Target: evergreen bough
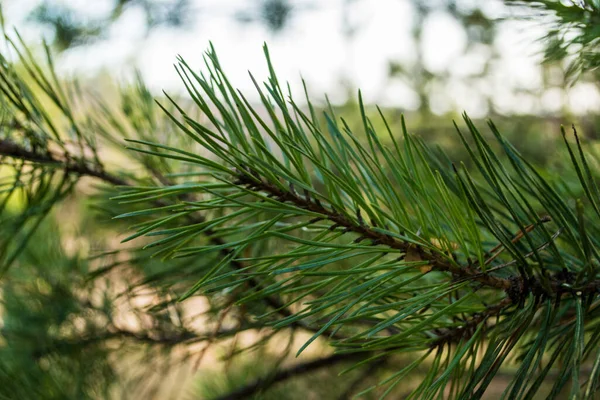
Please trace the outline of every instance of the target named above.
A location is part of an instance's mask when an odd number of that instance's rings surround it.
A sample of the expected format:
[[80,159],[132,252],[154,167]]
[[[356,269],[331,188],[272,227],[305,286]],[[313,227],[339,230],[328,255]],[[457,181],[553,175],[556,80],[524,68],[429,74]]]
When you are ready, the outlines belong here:
[[[193,104],[167,96],[156,105],[143,83],[121,94],[121,110],[73,85],[58,81],[50,57],[42,68],[22,42],[6,37],[16,61],[0,56],[0,84],[3,125],[0,146],[4,173],[1,202],[1,266],[5,317],[0,375],[8,397],[95,398],[105,389],[97,381],[66,388],[58,382],[69,377],[69,366],[57,362],[109,350],[104,342],[123,338],[155,350],[143,360],[159,357],[160,349],[223,340],[244,331],[268,328],[253,347],[265,346],[279,332],[309,331],[311,336],[301,347],[285,349],[300,354],[318,338],[334,349],[334,354],[283,369],[280,359],[272,372],[219,398],[248,398],[283,380],[337,364],[347,365],[343,372],[355,379],[341,395],[387,396],[404,390],[409,398],[480,398],[504,366],[514,367],[502,397],[509,399],[555,398],[567,391],[570,398],[594,399],[600,382],[599,218],[598,157],[576,134],[561,128],[565,157],[557,156],[561,176],[537,169],[489,122],[490,140],[466,114],[455,130],[469,157],[469,169],[410,133],[402,118],[400,132],[393,129],[378,108],[379,121],[373,120],[359,95],[360,130],[356,130],[329,105],[322,114],[305,93],[299,103],[279,81],[265,49],[270,75],[263,85],[252,78],[262,104],[258,108],[230,84],[212,46],[205,54],[206,74],[198,73],[180,58],[175,66]],[[85,260],[63,254],[47,255],[63,245],[33,243],[55,206],[73,195],[82,176],[103,184],[89,200],[112,228],[133,231],[124,241],[137,244]],[[135,331],[125,329],[114,319],[116,296],[99,303],[80,296],[93,283],[120,267],[132,266],[142,279],[127,286],[127,297],[149,287],[160,301],[150,310],[132,307],[135,313],[153,322]],[[200,295],[209,298],[215,326],[210,332],[197,333],[180,309],[187,298]],[[51,289],[38,291],[40,299],[29,298],[30,282],[12,276],[49,261],[65,266],[63,277],[36,277]],[[66,303],[54,314],[44,312],[43,340],[32,338],[32,327],[18,321],[18,313],[31,313],[50,298]],[[100,145],[119,151],[125,138],[129,160],[111,172],[106,166]],[[83,376],[112,380],[115,370],[104,362]],[[24,348],[37,365],[23,377]],[[580,60],[587,71],[599,63],[584,50]],[[235,308],[239,324],[225,329],[223,320]],[[63,285],[77,269],[88,278]],[[57,367],[47,381],[42,359]],[[71,319],[72,314],[87,318],[83,328]],[[86,262],[101,259],[101,266],[88,271]],[[598,5],[589,2],[579,8],[595,13]],[[374,384],[362,385],[370,375],[378,376]]]

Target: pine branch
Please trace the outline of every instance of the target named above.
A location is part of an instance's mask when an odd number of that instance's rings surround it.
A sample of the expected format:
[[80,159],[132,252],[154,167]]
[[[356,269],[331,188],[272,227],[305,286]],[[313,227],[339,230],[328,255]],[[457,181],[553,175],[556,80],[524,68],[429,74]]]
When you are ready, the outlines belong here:
[[[463,266],[458,266],[448,261],[437,253],[428,252],[417,245],[404,242],[385,234],[376,231],[363,220],[359,218],[357,223],[339,212],[333,207],[327,208],[318,200],[312,198],[307,191],[303,197],[292,189],[286,191],[263,178],[257,172],[249,170],[244,173],[238,170],[235,183],[253,190],[265,192],[271,197],[283,203],[288,202],[308,211],[322,215],[336,226],[344,227],[347,231],[357,233],[361,240],[368,239],[372,240],[373,245],[383,245],[406,252],[417,250],[420,258],[429,262],[433,271],[450,272],[455,279],[477,282],[488,287],[504,290],[509,296],[500,304],[500,309],[491,311],[495,313],[511,303],[518,304],[531,293],[537,296],[556,297],[565,292],[575,296],[600,294],[600,280],[588,283],[582,286],[574,286],[572,279],[561,272],[548,277],[553,292],[548,292],[539,279],[522,277],[501,278],[492,276],[489,272],[479,272],[473,265]],[[537,224],[533,224],[526,228],[525,232],[529,231],[537,225],[551,220],[548,216],[544,216]],[[547,242],[525,256],[530,256],[547,247],[551,242]],[[492,252],[494,258],[504,249],[499,245]],[[512,241],[515,242],[524,237],[524,233],[520,232]],[[517,263],[514,261],[501,266],[504,267]],[[550,239],[555,240],[560,230]],[[496,267],[491,270],[497,270],[501,267]]]
[[[157,187],[139,186],[105,172],[98,158],[89,164],[85,157],[57,156],[48,150],[46,138],[62,148],[62,133],[55,130],[50,116],[27,113],[38,105],[21,106],[18,86],[9,84],[13,113],[28,119],[39,118],[41,134],[21,128],[27,142],[40,143],[42,150],[28,150],[7,139],[0,140],[0,155],[127,187],[117,200],[152,204],[153,208],[120,215],[149,217],[134,236],[162,236],[147,247],[165,245],[159,252],[168,257],[202,257],[211,251],[224,261],[205,269],[195,268],[193,273],[201,275],[187,295],[200,291],[224,293],[239,304],[262,301],[281,319],[266,322],[273,330],[301,328],[315,333],[299,351],[323,334],[343,353],[275,372],[229,394],[223,398],[249,397],[281,381],[340,362],[364,360],[368,375],[382,359],[397,351],[423,354],[382,383],[391,389],[422,363],[430,365],[421,384],[410,395],[415,398],[435,398],[447,395],[463,398],[480,397],[509,355],[523,361],[505,393],[506,398],[530,398],[553,367],[562,370],[552,391],[557,394],[571,375],[574,395],[579,393],[579,372],[600,340],[596,327],[598,292],[600,190],[597,186],[596,159],[589,163],[578,136],[575,149],[564,138],[572,172],[577,175],[581,197],[573,208],[573,188],[565,189],[560,181],[543,177],[491,126],[505,160],[465,115],[470,137],[457,130],[476,171],[458,168],[410,134],[401,120],[402,140],[398,140],[385,121],[389,142],[376,132],[359,94],[361,136],[330,111],[322,122],[309,102],[305,108],[284,95],[271,64],[266,94],[257,86],[267,117],[266,121],[226,79],[213,49],[207,53],[208,75],[198,75],[180,58],[177,69],[205,121],[196,123],[177,103],[165,110],[174,126],[184,131],[186,141],[153,136],[157,130],[148,103],[128,102],[129,111],[139,106],[143,115],[132,122],[134,134],[115,129],[141,148],[133,148]],[[156,335],[150,332],[113,332],[118,338],[169,346],[196,340],[187,333]],[[68,105],[35,67],[29,72],[72,124],[76,124]],[[77,143],[82,148],[93,141],[76,126]],[[182,168],[173,182],[169,174],[183,163],[197,169]],[[168,270],[153,278],[155,282],[169,274]],[[115,119],[108,123],[113,129],[121,124]],[[207,241],[193,239],[201,232]],[[593,369],[600,371],[600,356]],[[173,274],[172,282],[184,275]],[[523,384],[525,377],[536,381]]]
[[[282,202],[290,202],[303,209],[320,214],[336,225],[343,227],[350,231],[358,234],[360,238],[371,239],[374,244],[383,245],[406,252],[414,245],[373,230],[371,226],[364,222],[357,224],[334,209],[328,209],[319,202],[312,199],[308,195],[303,197],[296,193],[283,190],[255,174],[240,174],[236,175],[240,185],[245,185],[249,188],[266,192],[276,199]],[[441,272],[449,272],[457,278],[469,279],[497,289],[508,290],[512,285],[510,280],[491,276],[486,274],[482,275],[469,268],[460,268],[435,253],[428,252],[417,245],[417,250],[422,259],[430,262],[433,270]]]
[[[284,98],[271,64],[267,95],[258,90],[271,122],[265,122],[240,93],[231,88],[212,50],[206,59],[214,68],[209,77],[199,76],[180,59],[179,72],[196,104],[211,122],[202,126],[179,109],[181,120],[165,110],[183,132],[209,152],[210,157],[151,142],[136,141],[145,148],[132,149],[167,159],[183,160],[207,171],[205,180],[158,189],[164,195],[203,191],[207,196],[189,206],[224,213],[218,231],[236,238],[232,247],[237,253],[251,243],[274,249],[272,255],[252,255],[241,260],[252,263],[240,275],[216,269],[205,274],[189,293],[204,287],[233,287],[252,276],[266,276],[271,280],[262,293],[293,294],[292,300],[304,307],[294,315],[274,325],[278,328],[304,320],[318,320],[323,327],[300,348],[299,352],[327,330],[350,332],[348,339],[332,341],[332,345],[351,352],[436,351],[434,366],[412,396],[430,398],[443,394],[447,383],[466,372],[470,380],[458,384],[457,394],[481,393],[518,342],[532,335],[537,346],[557,334],[558,328],[550,323],[550,303],[564,310],[579,304],[576,321],[561,327],[563,332],[584,331],[582,305],[597,293],[595,240],[587,233],[592,230],[581,206],[575,219],[557,183],[545,180],[489,123],[514,171],[510,172],[469,118],[464,116],[475,147],[457,130],[482,179],[475,181],[467,170],[459,170],[408,133],[402,119],[403,142],[399,142],[388,127],[391,144],[382,142],[359,99],[365,139],[360,142],[343,119],[339,128],[335,115],[326,115],[327,131],[321,126],[309,101],[307,116],[291,98]],[[577,141],[581,156],[570,155],[591,206],[600,213],[594,180]],[[173,257],[195,256],[218,249],[213,246],[189,247],[173,233],[163,230],[164,240],[181,242]],[[485,341],[490,332],[494,338],[485,351],[485,365],[469,350]],[[580,346],[561,358],[567,365],[580,365]],[[143,189],[118,197],[124,200],[153,196],[153,189]],[[544,302],[547,317],[542,323],[534,317]],[[487,307],[487,296],[497,299],[499,291],[508,296]],[[559,225],[552,236],[543,223]],[[487,326],[488,318],[498,314],[498,324]],[[247,293],[238,302],[242,303],[257,297]],[[390,389],[406,374],[400,370]],[[493,241],[499,244],[490,250],[485,249]],[[348,242],[347,232],[357,236]],[[414,362],[406,373],[424,360]],[[448,273],[448,278],[430,272]],[[357,257],[347,264],[337,263]],[[538,348],[528,358],[530,364]]]
[[[429,261],[433,270],[441,272],[450,272],[456,279],[478,282],[486,286],[504,290],[510,296],[503,300],[498,309],[492,309],[492,313],[496,313],[501,309],[513,302],[518,303],[530,293],[542,296],[550,296],[554,297],[562,293],[569,293],[573,295],[583,295],[600,293],[600,280],[589,283],[581,287],[572,287],[572,282],[558,274],[550,278],[553,293],[548,293],[539,280],[520,277],[514,277],[510,279],[495,277],[487,273],[479,272],[471,266],[459,267],[447,261],[435,253],[427,252],[417,246],[420,258]],[[357,224],[334,209],[328,209],[319,202],[314,200],[308,195],[303,197],[293,191],[285,191],[276,186],[252,172],[246,174],[238,173],[237,183],[254,190],[264,191],[279,201],[292,203],[301,208],[309,211],[321,214],[336,225],[358,234],[362,238],[371,239],[375,245],[384,245],[407,252],[413,245],[376,231],[365,222]],[[539,247],[543,249],[546,245]]]

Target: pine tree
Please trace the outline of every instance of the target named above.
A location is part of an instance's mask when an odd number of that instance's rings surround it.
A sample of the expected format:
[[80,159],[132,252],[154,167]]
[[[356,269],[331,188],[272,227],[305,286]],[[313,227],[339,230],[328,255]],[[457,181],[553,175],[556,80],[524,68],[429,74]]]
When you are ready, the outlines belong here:
[[[485,130],[466,115],[454,127],[469,159],[458,163],[410,132],[403,118],[397,130],[378,108],[376,121],[358,94],[361,128],[357,131],[329,105],[322,113],[305,92],[299,102],[278,79],[265,46],[270,75],[264,85],[253,79],[262,104],[258,108],[230,84],[212,46],[205,54],[206,74],[198,73],[181,58],[175,66],[192,101],[165,96],[155,101],[142,81],[120,93],[118,106],[76,83],[58,80],[47,47],[45,64],[39,63],[16,34],[6,35],[8,48],[0,57],[1,124],[0,264],[3,305],[0,352],[0,393],[6,398],[50,398],[165,397],[163,377],[184,363],[197,364],[215,345],[228,350],[222,358],[233,361],[227,378],[208,377],[196,394],[205,398],[301,398],[308,387],[324,398],[463,398],[483,398],[499,375],[504,377],[503,398],[596,398],[600,375],[599,312],[600,191],[597,184],[598,155],[575,131],[561,128],[563,149],[551,167],[541,169],[527,161],[490,120]],[[592,71],[598,66],[595,27],[584,23],[574,26],[576,40],[558,47],[551,43],[548,54],[569,58],[576,71]],[[534,2],[557,17],[560,24],[597,18],[600,7],[592,0],[567,7],[556,1]],[[277,392],[281,382],[308,375],[304,384]],[[112,244],[114,232],[130,232],[121,245]],[[199,313],[189,302],[202,299],[209,303]],[[305,359],[311,347],[327,354]],[[239,338],[245,332],[253,332],[249,344]],[[269,350],[285,341],[277,356]],[[339,385],[328,384],[340,372]],[[168,395],[174,396],[176,385],[168,386]],[[290,355],[301,358],[288,366]]]

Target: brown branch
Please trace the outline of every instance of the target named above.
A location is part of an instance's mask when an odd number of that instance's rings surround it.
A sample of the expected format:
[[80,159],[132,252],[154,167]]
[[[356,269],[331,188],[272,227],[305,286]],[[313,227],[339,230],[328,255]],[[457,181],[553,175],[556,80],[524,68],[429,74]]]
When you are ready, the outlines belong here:
[[73,161],[64,161],[57,158],[49,152],[45,153],[39,153],[26,149],[7,139],[0,139],[0,156],[5,156],[39,164],[54,165],[68,173],[73,173],[78,175],[94,177],[117,186],[128,186],[127,182],[120,178],[110,174],[101,169],[93,169],[84,163]]
[[[323,215],[327,219],[337,225],[357,234],[362,238],[371,240],[375,243],[406,252],[414,245],[377,231],[363,221],[356,223],[338,211],[333,208],[327,208],[317,200],[313,200],[309,196],[303,197],[293,191],[286,191],[250,172],[246,174],[241,173],[237,176],[238,182],[251,188],[263,191],[282,202],[290,202],[303,209]],[[487,286],[504,290],[509,289],[512,285],[511,280],[478,273],[470,267],[462,268],[450,262],[438,253],[430,252],[417,245],[417,250],[421,259],[429,262],[433,270],[450,273],[457,278],[470,278]]]
[[[335,226],[343,227],[346,231],[358,234],[361,240],[371,239],[374,244],[387,246],[393,249],[404,251],[417,251],[420,259],[429,262],[432,270],[451,273],[454,278],[463,281],[467,280],[480,283],[485,286],[505,291],[509,296],[506,302],[519,303],[530,293],[537,295],[554,297],[562,293],[569,293],[572,295],[600,294],[600,279],[578,287],[571,286],[570,282],[559,273],[549,278],[552,293],[548,293],[539,280],[535,279],[527,279],[521,276],[514,276],[510,278],[504,278],[493,276],[486,272],[482,273],[472,266],[459,266],[453,263],[440,254],[404,241],[399,240],[389,235],[379,232],[369,225],[358,215],[357,222],[353,221],[333,207],[327,208],[317,199],[312,199],[307,191],[303,197],[293,189],[285,190],[264,179],[256,172],[249,169],[245,171],[237,171],[236,184],[243,185],[251,189],[265,192],[279,201],[292,203],[298,207],[321,215]],[[536,224],[546,222],[548,217],[544,217]],[[527,229],[532,229],[537,225],[533,224]]]
[[249,384],[231,392],[216,398],[213,400],[239,400],[249,398],[269,388],[279,382],[304,375],[320,369],[333,366],[342,363],[364,359],[373,354],[369,353],[356,354],[358,353],[349,353],[345,354],[336,354],[323,358],[303,363],[275,372],[273,375],[260,378]]

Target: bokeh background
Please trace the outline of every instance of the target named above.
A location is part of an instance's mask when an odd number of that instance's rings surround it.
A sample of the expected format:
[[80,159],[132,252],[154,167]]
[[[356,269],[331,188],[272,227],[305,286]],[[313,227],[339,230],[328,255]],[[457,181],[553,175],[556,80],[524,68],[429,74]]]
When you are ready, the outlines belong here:
[[475,118],[493,115],[531,115],[560,116],[566,112],[582,116],[598,108],[600,96],[595,85],[583,81],[566,91],[560,65],[539,65],[543,55],[543,45],[539,40],[548,28],[548,21],[538,18],[529,22],[528,12],[498,0],[382,0],[375,3],[362,0],[256,0],[252,1],[220,0],[4,0],[3,7],[7,24],[17,26],[27,43],[37,44],[43,36],[58,53],[57,66],[62,74],[84,76],[89,79],[106,73],[127,83],[137,68],[152,90],[182,91],[182,86],[172,66],[177,54],[200,69],[202,53],[211,41],[215,46],[233,81],[243,90],[250,92],[253,86],[246,77],[248,69],[258,76],[264,76],[265,66],[261,48],[264,41],[268,44],[280,76],[291,83],[294,90],[300,87],[300,75],[306,80],[311,92],[320,97],[326,92],[334,104],[341,105],[354,99],[357,88],[361,88],[366,101],[411,112],[441,114],[466,111]]
[[[44,37],[57,53],[57,68],[62,76],[81,77],[108,92],[107,82],[131,83],[139,72],[152,92],[185,93],[172,65],[179,54],[190,64],[203,68],[202,55],[212,41],[233,83],[251,98],[255,92],[247,71],[260,78],[267,76],[262,45],[267,43],[280,77],[291,84],[293,92],[302,93],[301,78],[305,80],[314,101],[324,104],[325,93],[333,104],[342,107],[356,101],[357,89],[361,89],[364,101],[411,115],[412,127],[426,135],[448,126],[447,121],[464,111],[474,118],[494,117],[497,124],[510,123],[509,131],[534,131],[538,133],[520,134],[526,148],[535,149],[537,141],[558,133],[558,122],[580,122],[586,134],[593,135],[593,118],[600,106],[600,94],[595,79],[580,79],[573,86],[570,79],[565,79],[565,65],[542,62],[545,45],[541,39],[551,27],[551,20],[537,16],[531,20],[532,12],[499,0],[380,0],[375,3],[363,0],[257,0],[253,1],[229,0],[4,0],[3,5],[7,25],[17,27],[26,42],[36,46]],[[553,127],[537,127],[542,120],[551,121]],[[529,121],[531,116],[540,116],[535,123]],[[445,140],[446,134],[437,136],[437,140]]]
[[[598,139],[600,92],[598,76],[585,75],[574,81],[568,76],[565,62],[545,62],[544,36],[552,20],[531,17],[531,11],[496,0],[112,0],[5,0],[1,2],[6,27],[15,27],[32,52],[42,54],[42,38],[51,47],[60,79],[77,81],[103,98],[116,99],[128,90],[139,90],[142,80],[149,95],[162,96],[162,91],[185,98],[185,91],[173,66],[179,54],[191,65],[203,70],[202,55],[212,41],[233,84],[253,101],[259,102],[247,70],[262,80],[267,74],[262,45],[266,42],[281,80],[288,81],[292,91],[301,97],[303,78],[314,103],[325,108],[327,98],[353,127],[361,124],[357,109],[358,88],[372,113],[379,104],[396,131],[404,113],[411,131],[444,148],[456,160],[467,159],[451,125],[464,111],[478,122],[491,117],[505,135],[538,166],[550,167],[555,163],[561,124],[576,124],[584,138]],[[62,205],[36,236],[40,240],[23,254],[19,269],[3,281],[2,337],[0,354],[20,362],[26,384],[42,385],[49,398],[65,398],[52,387],[73,385],[72,398],[212,398],[282,362],[277,356],[285,346],[298,346],[306,337],[278,338],[249,358],[230,363],[222,360],[230,349],[231,341],[206,351],[201,345],[195,352],[169,350],[169,363],[157,352],[130,351],[115,362],[114,350],[122,345],[118,340],[106,348],[63,342],[63,348],[73,349],[72,358],[44,360],[38,345],[60,330],[64,320],[74,325],[92,324],[99,333],[116,318],[123,329],[110,332],[112,340],[145,324],[155,328],[176,318],[141,315],[160,301],[150,292],[138,291],[134,297],[115,298],[133,277],[122,272],[89,290],[87,274],[96,268],[92,256],[98,251],[116,247],[126,231],[106,227],[90,214],[82,198],[94,195],[93,185],[83,185],[82,192]],[[343,398],[345,391],[335,387],[314,387],[308,375],[280,386],[259,398]],[[227,325],[227,318],[211,314],[211,304],[199,296],[176,312],[195,320],[195,327]],[[235,344],[255,341],[255,332],[237,336]],[[339,371],[318,371],[325,382]],[[305,356],[325,351],[316,343]],[[119,378],[139,370],[125,385]],[[135,260],[116,259],[115,264],[135,264]],[[139,334],[138,342],[157,340]],[[26,336],[10,335],[11,331],[28,332]],[[155,266],[147,264],[140,268],[151,271]],[[51,232],[61,230],[61,239]],[[10,379],[0,373],[0,382]]]

